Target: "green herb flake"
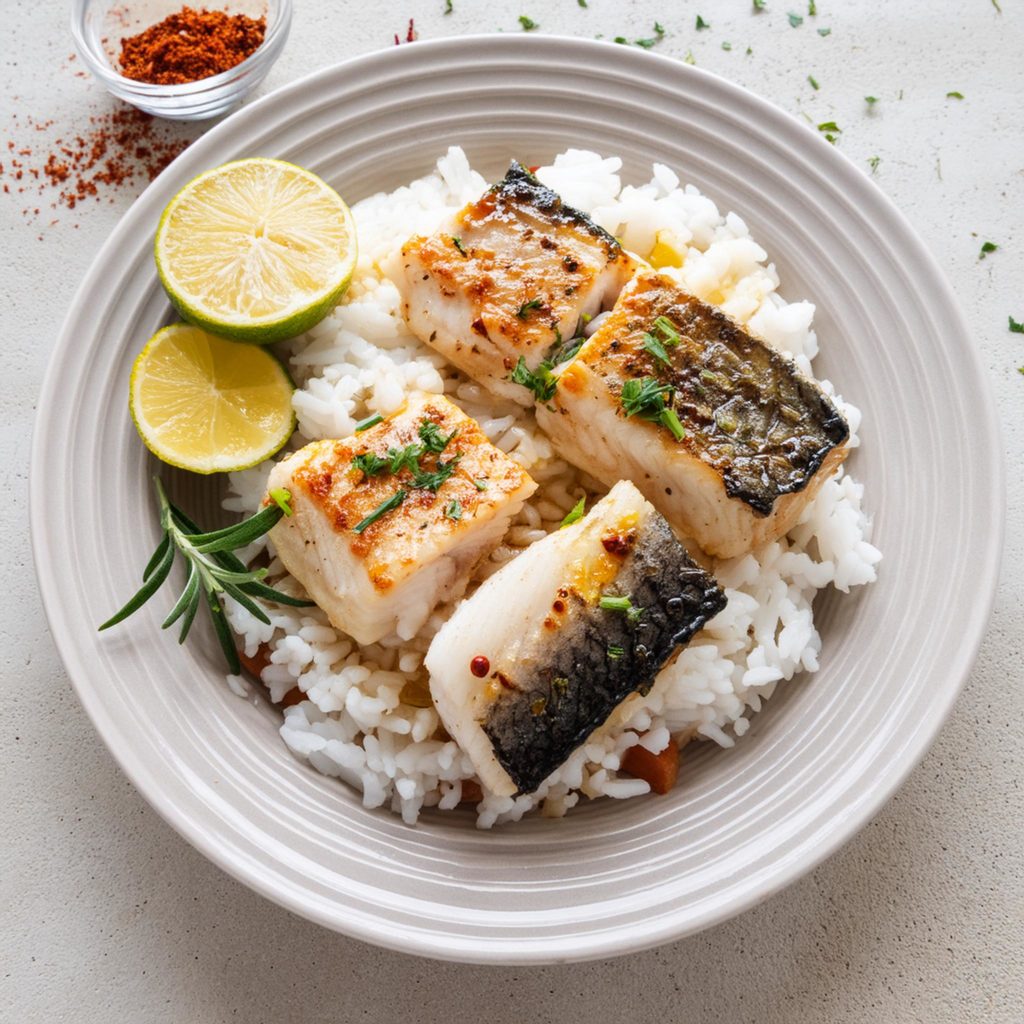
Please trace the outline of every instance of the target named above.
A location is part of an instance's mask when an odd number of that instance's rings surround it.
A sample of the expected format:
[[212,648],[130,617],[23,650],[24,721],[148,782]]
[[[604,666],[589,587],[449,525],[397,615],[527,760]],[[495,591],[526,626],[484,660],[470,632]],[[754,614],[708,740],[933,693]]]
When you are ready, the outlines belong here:
[[665,343],[671,345],[678,345],[681,339],[678,331],[672,321],[663,315],[654,319],[653,326],[662,337]]
[[818,131],[824,134],[827,141],[834,144],[836,140],[836,136],[842,131],[835,121],[828,121],[817,124]]
[[746,49],[745,54],[749,56],[753,54],[753,50],[749,45]]
[[1017,372],[1022,375],[1024,375],[1024,366],[1018,368]]
[[817,15],[816,3],[815,0],[809,0],[808,7],[808,15],[813,17]]
[[579,8],[587,8],[588,6],[587,0],[577,0]]
[[693,66],[695,66],[697,62],[691,50],[688,50],[687,53],[683,59],[686,64]]
[[382,414],[375,414],[358,422],[355,427],[355,432],[360,433],[384,421]]
[[623,45],[628,45],[629,41],[626,37],[622,36],[616,36],[613,41],[618,44]]
[[657,38],[652,37],[635,40],[635,45],[648,50],[653,48],[658,41]]
[[630,595],[620,596],[615,596],[605,595],[600,598],[598,604],[600,609],[604,610],[628,613],[633,607]]
[[453,245],[462,256],[468,258],[468,254],[462,243],[461,237],[457,236],[452,236],[451,239]]
[[1009,331],[1013,333],[1019,333],[1024,334],[1024,322],[1018,322],[1011,316],[1008,317],[1009,325]]
[[819,28],[816,30],[818,35],[824,38],[831,34],[831,28]]
[[540,308],[543,304],[542,299],[538,297],[521,304],[516,314],[519,319],[524,320],[528,319],[529,313]]
[[645,333],[643,339],[642,347],[647,352],[666,366],[671,366],[671,362],[661,341],[650,333]]
[[998,250],[999,246],[996,244],[986,240],[981,246],[979,255],[979,259],[985,259],[987,255]]
[[681,441],[685,436],[685,431],[675,412],[672,408],[667,408],[660,413],[659,422],[672,433],[676,441]]
[[620,401],[627,418],[637,414],[644,419],[658,423],[670,431],[678,441],[686,435],[677,416],[670,406],[673,390],[671,385],[661,384],[653,377],[629,379],[623,385],[620,397]]
[[488,486],[488,481],[485,479],[474,479],[473,481],[474,485],[478,491],[485,491]]
[[872,157],[868,159],[868,163],[871,168],[872,175],[876,174],[880,161],[880,157],[876,156],[872,156]]
[[290,503],[291,495],[287,489],[281,488],[276,488],[269,491],[269,497],[286,516],[290,517],[293,513]]
[[863,98],[869,107],[872,106],[878,102],[878,98],[874,96],[868,95]]
[[418,426],[418,435],[423,443],[423,451],[438,454],[444,451],[451,442],[457,435],[458,431],[454,430],[448,436],[442,433],[438,424],[431,420],[423,419]]
[[607,648],[607,656],[609,660],[618,660],[623,656],[625,652],[623,647],[619,645],[609,645]]
[[802,24],[804,20],[802,16],[794,12],[789,12],[787,16],[790,25],[794,28],[798,27]]
[[731,42],[723,41],[721,45],[722,50],[727,51],[732,51],[732,46]]
[[586,497],[580,497],[580,499],[566,515],[563,519],[560,525],[560,529],[571,525],[582,519],[585,513]]
[[533,19],[525,15],[521,15],[518,19],[521,26],[524,31],[531,31],[536,29],[540,26]]
[[958,91],[951,91],[946,93],[946,98],[952,98],[960,100],[964,100],[964,95]]
[[412,486],[418,489],[427,490],[436,493],[445,482],[450,478],[461,459],[462,455],[457,455],[447,462],[438,460],[437,467],[434,471],[426,471],[418,468],[413,471]]
[[553,397],[557,386],[557,378],[552,374],[550,365],[545,361],[539,364],[536,371],[531,371],[526,364],[525,357],[520,356],[516,365],[508,379],[529,389],[538,401],[547,402]]
[[443,12],[444,15],[448,15],[453,13],[453,0],[445,0],[445,8]]
[[362,472],[368,478],[383,473],[389,466],[388,460],[382,459],[374,453],[367,452],[356,456],[352,460],[351,465]]
[[449,519],[456,522],[461,521],[463,514],[463,510],[460,502],[457,498],[452,500],[444,510],[444,516]]
[[401,448],[390,447],[386,453],[390,474],[397,474],[406,468],[414,472],[419,470],[419,458],[424,453],[421,445],[413,443]]
[[766,0],[752,0],[753,6],[754,11],[764,11],[766,4]]
[[653,25],[653,29],[656,35],[660,37],[665,36],[665,29],[659,22],[655,21]]
[[709,23],[704,20],[702,16],[698,14],[696,18],[695,26],[697,31],[707,29],[711,27]]
[[385,515],[397,508],[403,503],[408,493],[404,490],[398,490],[393,496],[383,502],[353,528],[353,532],[360,534]]
[[808,75],[807,80],[814,90],[819,90],[820,87],[818,82],[813,75]]

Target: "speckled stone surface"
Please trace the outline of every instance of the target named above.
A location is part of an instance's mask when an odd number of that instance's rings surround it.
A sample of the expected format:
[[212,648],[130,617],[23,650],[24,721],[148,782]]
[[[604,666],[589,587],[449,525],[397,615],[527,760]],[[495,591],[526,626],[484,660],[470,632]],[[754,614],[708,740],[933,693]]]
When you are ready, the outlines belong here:
[[[206,862],[149,809],[115,765],[77,703],[51,643],[36,592],[27,535],[27,442],[42,374],[71,292],[135,192],[128,188],[53,214],[34,197],[0,193],[0,313],[5,412],[0,429],[3,603],[3,710],[0,716],[0,1020],[100,1022],[467,1021],[670,1021],[774,1024],[979,1021],[1019,1024],[1024,1018],[1024,558],[1022,449],[1024,445],[1024,336],[1007,331],[1007,316],[1024,319],[1024,2],[913,0],[883,5],[867,0],[819,0],[814,18],[803,0],[773,0],[757,15],[748,1],[591,0],[585,10],[572,0],[454,0],[454,12],[444,16],[444,0],[367,5],[298,0],[292,36],[264,91],[328,63],[389,44],[413,15],[423,38],[480,31],[519,31],[518,15],[533,16],[542,32],[650,38],[656,19],[667,29],[658,49],[721,74],[814,121],[839,123],[841,149],[862,168],[878,155],[877,181],[904,210],[957,286],[1001,413],[1008,470],[1008,530],[1003,575],[987,640],[962,698],[929,756],[875,821],[816,871],[754,910],[701,935],[631,958],[575,966],[517,970],[437,964],[387,952],[323,931],[262,900]],[[1,163],[9,163],[8,139],[20,147],[38,144],[23,120],[29,114],[68,134],[111,103],[69,60],[68,2],[7,0],[0,72]],[[986,239],[1001,248],[979,262]],[[788,24],[791,9],[806,17],[798,28]],[[694,30],[698,12],[712,27]]]

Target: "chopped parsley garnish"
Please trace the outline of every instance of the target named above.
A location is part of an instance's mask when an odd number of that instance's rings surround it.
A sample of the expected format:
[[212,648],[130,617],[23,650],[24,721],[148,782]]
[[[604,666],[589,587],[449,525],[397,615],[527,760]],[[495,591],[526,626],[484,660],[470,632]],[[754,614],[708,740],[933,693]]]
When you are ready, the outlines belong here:
[[368,452],[354,457],[351,464],[355,468],[363,472],[366,477],[371,477],[383,473],[388,467],[388,461],[377,456],[375,453]]
[[579,7],[583,8],[587,8],[588,6],[587,0],[577,0],[578,4]]
[[817,124],[818,131],[824,134],[827,141],[834,144],[836,140],[836,135],[841,134],[841,130],[835,121],[828,121]]
[[540,26],[533,19],[525,15],[520,15],[518,20],[524,31],[529,31],[537,29]]
[[1002,12],[999,0],[991,0],[993,6],[997,11],[1000,15]]
[[707,29],[711,27],[709,23],[704,20],[701,15],[698,14],[696,17],[696,21],[695,26],[697,31]]
[[998,245],[989,241],[985,241],[982,245],[980,249],[979,259],[984,259],[987,254],[997,251]]
[[482,492],[487,489],[488,485],[488,481],[484,479],[474,479],[473,482],[477,490]]
[[745,54],[748,55],[752,55],[753,52],[751,47],[749,45],[746,49]]
[[445,8],[443,12],[444,16],[453,13],[453,0],[445,0]]
[[960,100],[965,99],[962,93],[958,91],[951,91],[946,94],[946,98],[952,98]]
[[407,496],[406,490],[398,490],[392,497],[386,500],[357,524],[353,529],[355,533],[360,534],[371,525],[389,512],[400,506]]
[[809,0],[808,7],[808,15],[813,17],[817,15],[816,4],[815,0]]
[[684,63],[695,66],[697,62],[691,50],[688,51],[684,58]]
[[635,45],[645,49],[650,49],[654,47],[659,40],[655,37],[649,37],[635,40]]
[[371,428],[383,421],[383,416],[380,414],[375,414],[358,422],[355,427],[355,432],[359,433]]
[[880,162],[880,157],[874,156],[870,158],[869,157],[868,162],[871,168],[871,173],[874,174],[876,173]]
[[413,443],[401,448],[390,447],[386,453],[388,461],[389,472],[396,475],[406,468],[414,472],[419,470],[419,458],[424,452],[419,444]]
[[645,333],[643,339],[642,347],[647,352],[666,366],[672,366],[662,342],[653,335],[649,333]]
[[659,22],[655,21],[653,27],[655,34],[660,37],[665,35],[665,29]]
[[519,319],[526,320],[530,312],[540,308],[543,304],[542,299],[538,297],[527,301],[520,306],[516,314]]
[[427,471],[417,468],[413,470],[412,486],[418,489],[429,490],[435,494],[445,482],[450,478],[462,456],[457,454],[447,462],[438,461],[436,471]]
[[530,390],[538,401],[547,402],[553,397],[557,386],[557,380],[551,371],[551,366],[548,362],[544,361],[539,364],[536,371],[531,371],[526,364],[525,357],[520,356],[516,365],[509,378],[512,382],[522,385]]
[[628,45],[629,41],[626,37],[622,36],[616,36],[613,41],[618,44],[624,45]]
[[645,609],[634,607],[630,596],[606,596],[601,597],[598,604],[602,610],[621,612],[625,613],[630,622],[636,622],[642,615]]
[[454,246],[464,257],[468,257],[468,254],[463,245],[461,237],[457,236],[452,236],[452,242]]
[[761,11],[765,9],[766,4],[766,0],[752,0],[754,11]]
[[658,423],[670,431],[678,442],[685,436],[685,432],[676,414],[670,405],[674,389],[669,384],[661,384],[653,377],[629,379],[623,384],[620,401],[627,418],[637,414],[644,419]]
[[418,434],[423,444],[424,452],[441,453],[457,435],[458,431],[454,430],[448,435],[441,433],[438,424],[431,420],[425,419],[419,424]]
[[444,510],[445,517],[453,521],[457,522],[462,519],[463,511],[460,501],[457,498],[452,500]]
[[808,75],[807,80],[814,89],[817,90],[820,88],[819,84],[816,79],[812,75]]
[[721,44],[721,48],[726,51],[731,51],[732,47],[732,43],[724,40]]
[[1024,366],[1020,367],[1019,367],[1017,372],[1022,375],[1024,375]]
[[793,12],[788,12],[788,18],[789,24],[794,28],[798,27],[802,24],[804,20],[802,16]]
[[653,323],[653,327],[661,334],[663,339],[666,344],[674,345],[678,344],[680,340],[680,336],[674,324],[666,317],[662,315],[656,318]]
[[607,648],[607,656],[609,660],[618,660],[624,655],[624,648],[619,645],[609,645]]
[[878,102],[878,98],[874,96],[869,95],[864,97],[865,102],[870,106],[871,106]]
[[583,518],[585,512],[586,496],[579,498],[579,500],[570,511],[563,519],[559,528],[564,528],[573,524]]
[[1009,331],[1013,333],[1019,333],[1024,334],[1024,322],[1018,322],[1011,316],[1008,317],[1009,323]]
[[826,37],[831,34],[831,28],[818,28],[817,33],[822,37]]

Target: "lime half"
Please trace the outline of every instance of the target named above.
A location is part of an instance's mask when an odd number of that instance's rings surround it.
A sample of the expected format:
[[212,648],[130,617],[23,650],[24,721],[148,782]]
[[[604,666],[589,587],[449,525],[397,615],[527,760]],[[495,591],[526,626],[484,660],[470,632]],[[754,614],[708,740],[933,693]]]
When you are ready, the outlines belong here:
[[253,158],[222,165],[193,179],[168,203],[156,232],[155,253],[158,274],[174,306],[185,320],[231,339],[264,344],[296,336],[319,322],[333,309],[351,280],[357,257],[356,234],[351,212],[339,195],[314,174],[284,161]]
[[296,424],[291,402],[293,383],[279,360],[267,350],[226,340],[189,325],[177,324],[157,332],[136,359],[130,376],[130,413],[145,444],[161,461],[201,474],[231,471],[251,467],[276,453],[292,434]]

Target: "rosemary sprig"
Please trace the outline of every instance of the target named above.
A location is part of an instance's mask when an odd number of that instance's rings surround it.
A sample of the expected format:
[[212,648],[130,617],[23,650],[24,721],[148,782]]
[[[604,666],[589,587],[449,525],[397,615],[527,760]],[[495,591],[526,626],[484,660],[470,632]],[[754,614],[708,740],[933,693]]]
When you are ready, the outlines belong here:
[[242,522],[214,531],[203,531],[169,500],[159,478],[153,480],[160,505],[160,522],[164,534],[143,572],[143,586],[118,612],[99,627],[101,632],[129,617],[152,597],[169,576],[177,553],[183,557],[187,567],[186,585],[162,624],[164,630],[180,620],[179,643],[184,643],[201,604],[206,606],[230,671],[233,675],[240,672],[239,658],[224,611],[221,595],[229,595],[260,621],[269,624],[268,616],[253,599],[300,607],[313,603],[287,595],[263,583],[267,569],[251,570],[232,552],[249,544],[270,530],[283,516],[292,514],[287,490],[271,491],[274,503]]

